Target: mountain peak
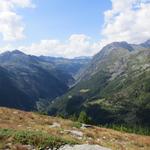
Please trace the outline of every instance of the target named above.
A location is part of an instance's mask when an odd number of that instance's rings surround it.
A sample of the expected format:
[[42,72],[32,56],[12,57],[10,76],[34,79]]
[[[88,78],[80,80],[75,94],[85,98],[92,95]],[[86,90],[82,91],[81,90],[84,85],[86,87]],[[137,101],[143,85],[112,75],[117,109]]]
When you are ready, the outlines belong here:
[[119,46],[123,44],[129,44],[125,41],[121,41],[119,42],[115,42],[109,43],[112,45]]
[[24,53],[16,49],[16,50],[11,51],[7,51],[0,54],[0,55],[5,56],[13,54],[17,55],[15,54],[20,55],[26,55]]
[[133,51],[134,50],[132,46],[125,41],[121,41],[123,42],[113,42],[109,44],[105,47],[110,48],[112,47],[113,48],[124,48],[130,50],[128,51]]
[[150,39],[147,40],[147,41],[141,44],[141,46],[145,47],[146,48],[150,48]]
[[17,50],[14,50],[10,53],[16,54],[20,54],[18,55],[23,54],[25,54],[19,50],[15,49]]
[[144,43],[149,44],[150,44],[150,39],[149,39]]
[[110,54],[110,52],[111,52],[115,49],[125,49],[129,51],[129,52],[134,51],[134,48],[132,47],[133,46],[124,41],[120,42],[113,42],[103,47],[101,51],[94,56],[95,59],[96,57],[96,60],[99,60]]

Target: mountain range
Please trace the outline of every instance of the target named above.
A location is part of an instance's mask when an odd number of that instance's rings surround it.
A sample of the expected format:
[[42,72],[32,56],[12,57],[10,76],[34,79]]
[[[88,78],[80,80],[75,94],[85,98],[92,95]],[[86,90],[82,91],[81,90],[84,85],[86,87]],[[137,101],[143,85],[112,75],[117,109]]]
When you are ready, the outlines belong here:
[[71,59],[55,57],[39,56],[40,57],[25,54],[18,50],[10,51],[0,54],[0,106],[11,107],[27,110],[36,110],[48,113],[50,115],[59,115],[70,118],[78,118],[83,111],[86,114],[90,123],[93,124],[134,124],[149,126],[150,124],[150,118],[148,114],[150,114],[150,40],[149,40],[141,44],[130,44],[126,42],[114,42],[107,45],[103,48],[94,56],[92,58],[88,57],[80,57]]
[[62,96],[54,100],[49,106],[47,111],[52,115],[62,115],[66,117],[72,117],[78,118],[81,112],[84,111],[90,119],[92,123],[97,124],[113,124],[111,123],[120,124],[136,124],[148,126],[150,125],[150,118],[148,114],[150,114],[150,50],[150,39],[144,43],[137,45],[133,44],[129,44],[126,42],[114,42],[105,46],[100,52],[96,54],[88,65],[82,73],[75,86]]
[[18,50],[8,51],[1,54],[0,55],[0,106],[4,106],[18,108],[25,110],[32,110],[37,109],[37,105],[39,101],[49,101],[60,95],[64,94],[75,81],[75,77],[78,73],[90,60],[90,58],[67,59],[63,58],[46,57],[42,56],[38,57],[24,54],[24,53]]

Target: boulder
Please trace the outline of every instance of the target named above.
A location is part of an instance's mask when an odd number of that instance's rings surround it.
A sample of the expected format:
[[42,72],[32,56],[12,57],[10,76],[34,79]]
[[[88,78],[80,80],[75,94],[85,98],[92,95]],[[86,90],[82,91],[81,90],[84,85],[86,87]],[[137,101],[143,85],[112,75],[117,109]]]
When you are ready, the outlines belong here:
[[111,149],[99,146],[100,145],[92,145],[84,144],[82,145],[75,145],[73,146],[67,145],[59,149],[60,150],[111,150]]

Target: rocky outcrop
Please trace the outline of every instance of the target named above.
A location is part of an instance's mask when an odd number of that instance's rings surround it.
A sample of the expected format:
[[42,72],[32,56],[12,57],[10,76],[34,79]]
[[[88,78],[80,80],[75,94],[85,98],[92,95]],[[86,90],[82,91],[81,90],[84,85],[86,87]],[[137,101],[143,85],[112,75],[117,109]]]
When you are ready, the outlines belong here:
[[92,145],[84,144],[82,145],[77,145],[71,146],[67,145],[62,148],[59,149],[61,150],[112,150],[104,147],[102,147],[98,145]]

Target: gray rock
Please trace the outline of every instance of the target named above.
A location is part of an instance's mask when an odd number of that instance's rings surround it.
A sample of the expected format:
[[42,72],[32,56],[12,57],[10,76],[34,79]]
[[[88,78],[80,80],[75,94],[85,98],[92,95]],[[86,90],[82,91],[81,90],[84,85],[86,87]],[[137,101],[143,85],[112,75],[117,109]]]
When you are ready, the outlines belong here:
[[74,136],[75,137],[83,137],[83,132],[75,130],[63,130],[66,132]]
[[92,125],[84,124],[83,123],[81,128],[83,129],[90,128],[94,128]]
[[77,145],[71,146],[67,145],[59,149],[60,150],[111,150],[111,149],[99,146],[100,145],[92,145],[84,144],[82,145]]
[[48,127],[51,128],[60,128],[61,126],[59,123],[55,122],[53,124]]

